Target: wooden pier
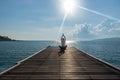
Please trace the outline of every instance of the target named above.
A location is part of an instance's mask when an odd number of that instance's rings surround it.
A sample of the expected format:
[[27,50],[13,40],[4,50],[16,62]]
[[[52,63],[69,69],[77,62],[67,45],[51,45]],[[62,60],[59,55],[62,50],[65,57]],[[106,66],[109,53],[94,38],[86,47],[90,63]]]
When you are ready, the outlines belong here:
[[47,47],[47,48],[35,54],[30,57],[23,60],[17,63],[16,65],[9,69],[5,71],[0,74],[0,80],[44,80],[42,79],[51,80],[55,79],[58,80],[65,80],[65,79],[69,80],[73,80],[77,79],[82,80],[120,80],[120,70],[112,66],[107,63],[97,59],[77,49],[73,47],[68,47],[65,53],[60,56],[58,56],[59,49],[56,47]]

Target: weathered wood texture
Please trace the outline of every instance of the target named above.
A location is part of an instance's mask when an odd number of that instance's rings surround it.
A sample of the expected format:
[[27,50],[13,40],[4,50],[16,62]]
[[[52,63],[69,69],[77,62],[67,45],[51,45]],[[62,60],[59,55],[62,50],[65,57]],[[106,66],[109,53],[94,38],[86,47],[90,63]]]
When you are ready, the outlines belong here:
[[38,80],[42,79],[41,80],[45,79],[49,80],[56,79],[65,79],[69,80],[71,79],[76,80],[74,79],[85,80],[120,80],[120,71],[117,69],[113,67],[108,65],[105,63],[94,58],[79,50],[73,47],[71,47],[67,48],[66,52],[60,56],[58,56],[58,53],[59,49],[55,47],[49,47],[44,50],[33,56],[19,63],[19,65],[18,65],[12,69],[11,69],[0,75],[0,80]]

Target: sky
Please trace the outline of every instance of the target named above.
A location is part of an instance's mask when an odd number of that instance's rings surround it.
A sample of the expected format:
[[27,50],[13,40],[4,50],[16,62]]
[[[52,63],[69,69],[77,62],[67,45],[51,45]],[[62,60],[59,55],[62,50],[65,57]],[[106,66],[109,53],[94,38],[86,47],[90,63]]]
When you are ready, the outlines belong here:
[[[59,39],[62,33],[64,33],[68,40],[87,40],[103,38],[120,37],[120,0],[68,0],[72,2],[72,1],[75,2],[73,7],[71,8],[68,3],[67,5],[66,3],[64,7],[64,3],[67,1],[65,0],[0,0],[0,35],[7,36],[8,36],[13,39],[20,40],[55,40]],[[67,12],[64,8],[67,8],[67,10],[72,10]]]

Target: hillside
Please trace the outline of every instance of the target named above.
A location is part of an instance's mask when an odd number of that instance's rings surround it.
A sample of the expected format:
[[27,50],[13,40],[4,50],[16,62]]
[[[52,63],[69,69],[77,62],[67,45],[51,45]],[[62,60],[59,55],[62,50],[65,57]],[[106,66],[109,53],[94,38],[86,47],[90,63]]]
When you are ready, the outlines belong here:
[[102,41],[107,42],[120,42],[120,38],[119,37],[117,38],[108,38],[100,39],[92,40],[92,42],[104,42]]
[[0,41],[16,41],[6,36],[0,36]]
[[120,44],[120,38],[106,38],[102,39],[98,39],[87,41],[80,41],[80,42],[88,44]]

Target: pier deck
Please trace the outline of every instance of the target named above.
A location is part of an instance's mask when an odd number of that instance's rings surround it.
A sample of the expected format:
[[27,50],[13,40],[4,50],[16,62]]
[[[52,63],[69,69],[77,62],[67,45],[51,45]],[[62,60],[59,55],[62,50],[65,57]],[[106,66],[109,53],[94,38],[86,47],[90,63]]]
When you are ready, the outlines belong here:
[[58,56],[58,51],[60,50],[56,47],[49,47],[44,50],[20,62],[16,65],[10,69],[0,74],[0,80],[36,80],[45,79],[49,80],[58,79],[65,79],[69,80],[73,79],[73,80],[77,79],[82,80],[120,80],[120,70],[112,66],[89,55],[73,47],[68,47],[65,53],[60,56]]

